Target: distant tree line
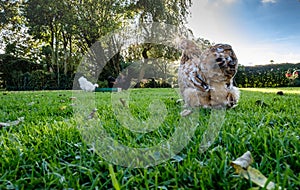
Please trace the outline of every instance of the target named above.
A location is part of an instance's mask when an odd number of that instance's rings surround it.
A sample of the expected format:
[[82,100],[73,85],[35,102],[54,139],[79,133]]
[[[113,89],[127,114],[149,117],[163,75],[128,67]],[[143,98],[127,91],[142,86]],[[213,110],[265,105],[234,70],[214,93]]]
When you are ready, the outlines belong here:
[[[83,1],[63,0],[59,1],[43,0],[1,0],[0,5],[0,49],[5,51],[0,56],[0,89],[14,90],[71,89],[75,79],[76,70],[82,59],[89,52],[89,48],[100,38],[109,34],[116,30],[124,28],[128,24],[126,19],[132,19],[147,33],[146,37],[153,38],[155,34],[151,34],[151,30],[146,29],[152,22],[159,22],[173,25],[183,28],[191,5],[191,0],[93,0]],[[106,86],[105,80],[110,76],[117,78],[122,71],[137,60],[141,61],[142,68],[132,67],[135,78],[137,82],[147,79],[152,78],[149,82],[139,84],[137,87],[169,87],[165,84],[176,84],[176,69],[172,63],[180,58],[180,52],[173,48],[158,44],[147,43],[129,46],[126,52],[121,52],[116,38],[110,37],[111,44],[117,44],[107,47],[99,43],[99,51],[107,50],[115,53],[113,57],[105,58],[107,63],[98,77],[98,82],[102,81],[101,86]],[[249,67],[240,66],[234,82],[240,87],[262,87],[299,86],[299,79],[292,80],[284,76],[288,70],[300,69],[299,64],[270,64],[272,65]],[[212,44],[207,40],[199,38],[198,42],[205,49]],[[169,32],[170,27],[165,30]],[[96,60],[100,62],[104,60]]]
[[296,64],[284,63],[282,64],[272,64],[256,66],[244,66],[240,65],[237,73],[234,80],[236,85],[239,87],[279,87],[296,86],[300,86],[300,80],[299,78],[293,79],[293,80],[286,77],[286,72],[300,69],[300,63]]
[[[34,61],[24,58],[18,58],[9,54],[2,54],[0,57],[0,88],[4,88],[8,90],[42,90],[65,89],[72,89],[74,77],[74,73],[71,72],[66,74],[62,73],[60,75],[60,86],[57,82],[57,73],[46,68],[45,65],[35,63]],[[255,66],[246,66],[240,65],[234,80],[235,85],[239,87],[287,87],[300,86],[300,80],[299,76],[292,79],[287,77],[287,74],[300,69],[300,63],[296,64],[285,63],[283,64],[274,64]],[[156,64],[148,64],[145,78],[149,77],[150,80],[141,80],[140,85],[135,85],[135,87],[156,88],[176,86],[176,67],[173,71],[167,70],[166,80],[161,78],[157,80],[149,76],[165,76],[164,72],[160,71]],[[134,76],[138,76],[139,68],[130,67]],[[120,60],[120,67],[125,67],[131,64]],[[107,87],[107,83],[98,81],[101,87]],[[105,73],[113,73],[109,71]]]

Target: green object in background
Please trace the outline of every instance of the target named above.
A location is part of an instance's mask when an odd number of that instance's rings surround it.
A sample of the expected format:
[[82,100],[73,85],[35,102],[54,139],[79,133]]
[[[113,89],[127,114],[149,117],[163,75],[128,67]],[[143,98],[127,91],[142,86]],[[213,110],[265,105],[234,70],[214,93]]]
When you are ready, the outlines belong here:
[[95,92],[121,92],[122,89],[120,88],[95,88]]
[[299,85],[300,87],[300,78],[296,78],[294,81],[294,85],[298,87]]

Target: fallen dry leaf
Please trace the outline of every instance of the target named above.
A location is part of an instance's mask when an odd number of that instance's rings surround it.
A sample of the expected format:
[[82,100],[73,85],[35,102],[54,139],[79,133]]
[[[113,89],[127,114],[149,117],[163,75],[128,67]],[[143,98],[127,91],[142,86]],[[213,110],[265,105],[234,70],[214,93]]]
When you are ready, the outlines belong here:
[[36,102],[31,102],[26,105],[30,106],[33,106],[35,103]]
[[78,98],[74,97],[70,97],[69,99],[72,100],[76,100]]
[[0,122],[0,127],[6,127],[15,126],[19,124],[19,123],[24,121],[24,117],[21,117],[16,120],[11,122]]
[[250,151],[247,151],[247,152],[242,155],[242,156],[238,158],[234,161],[231,162],[231,164],[234,168],[238,167],[238,168],[240,167],[246,170],[247,170],[248,167],[253,163],[253,159],[251,155]]
[[[275,189],[276,187],[275,183],[271,181],[267,184],[267,183],[268,180],[260,171],[250,166],[249,165],[248,169],[241,172],[241,175],[245,178],[249,180],[250,177],[250,180],[261,187],[265,187],[266,183],[267,185],[266,188],[267,189]],[[282,189],[280,186],[279,189]]]
[[176,99],[176,104],[178,104],[184,102],[184,100],[182,99],[178,99],[177,101]]
[[98,109],[94,108],[87,118],[89,119],[93,119],[95,116],[95,112],[96,114],[97,110]]
[[62,106],[58,109],[63,110],[64,110],[68,107],[66,106]]
[[[272,181],[268,182],[268,180],[260,171],[256,169],[251,167],[250,164],[253,163],[253,159],[250,152],[248,151],[245,153],[240,157],[230,163],[234,168],[236,173],[244,177],[245,179],[250,180],[254,183],[258,185],[263,188],[265,187],[265,188],[269,190],[274,189],[276,188],[276,184],[273,182]],[[279,187],[277,188],[279,189],[283,189],[285,188]]]
[[122,98],[120,98],[120,102],[122,103],[123,107],[126,107],[126,100],[125,100]]
[[183,117],[185,117],[189,115],[194,111],[191,110],[185,109],[179,114]]

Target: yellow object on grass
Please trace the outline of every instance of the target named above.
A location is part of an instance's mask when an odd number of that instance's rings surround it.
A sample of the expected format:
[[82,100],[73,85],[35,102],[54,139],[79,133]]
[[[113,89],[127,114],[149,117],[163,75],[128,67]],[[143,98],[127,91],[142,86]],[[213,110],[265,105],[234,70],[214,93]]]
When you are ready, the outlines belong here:
[[[248,150],[247,152],[242,155],[242,156],[231,162],[231,166],[233,166],[235,170],[236,173],[242,176],[248,180],[250,180],[261,187],[265,188],[269,190],[274,189],[276,188],[276,184],[275,183],[271,181],[269,182],[267,178],[258,170],[249,166],[253,163],[253,159],[250,152]],[[279,187],[278,188],[279,189],[283,189],[285,188]]]

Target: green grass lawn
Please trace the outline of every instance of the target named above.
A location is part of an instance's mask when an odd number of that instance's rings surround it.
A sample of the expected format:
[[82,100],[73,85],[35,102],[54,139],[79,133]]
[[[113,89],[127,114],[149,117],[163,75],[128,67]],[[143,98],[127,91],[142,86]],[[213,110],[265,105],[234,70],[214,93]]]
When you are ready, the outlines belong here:
[[[283,89],[242,89],[240,101],[238,107],[226,111],[225,121],[216,139],[207,151],[200,153],[199,148],[205,128],[201,127],[206,125],[210,116],[210,110],[199,109],[199,126],[187,146],[174,157],[158,165],[145,168],[130,168],[111,164],[99,156],[88,142],[83,137],[76,117],[81,113],[83,119],[89,117],[87,112],[74,112],[73,108],[81,105],[79,96],[85,94],[67,91],[9,92],[0,92],[0,122],[7,122],[16,120],[21,117],[25,118],[23,122],[16,126],[0,128],[0,189],[110,189],[114,188],[129,189],[245,189],[258,186],[236,175],[229,162],[234,160],[248,150],[252,153],[254,160],[252,167],[258,169],[271,181],[288,189],[300,189],[300,113],[299,88],[285,88]],[[132,89],[130,93],[130,99],[129,106],[132,117],[145,122],[151,115],[148,107],[154,97],[161,100],[157,105],[164,105],[166,110],[162,124],[152,131],[145,133],[136,132],[122,126],[122,122],[118,122],[115,110],[112,106],[112,93],[95,93],[95,105],[98,117],[85,121],[90,123],[97,119],[110,136],[126,146],[133,147],[150,147],[169,139],[179,123],[181,106],[175,102],[179,97],[177,92],[172,89]],[[283,90],[284,96],[276,95],[277,90]],[[78,97],[75,99],[69,98],[74,96]],[[117,93],[113,97],[118,97]]]

